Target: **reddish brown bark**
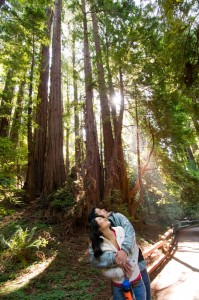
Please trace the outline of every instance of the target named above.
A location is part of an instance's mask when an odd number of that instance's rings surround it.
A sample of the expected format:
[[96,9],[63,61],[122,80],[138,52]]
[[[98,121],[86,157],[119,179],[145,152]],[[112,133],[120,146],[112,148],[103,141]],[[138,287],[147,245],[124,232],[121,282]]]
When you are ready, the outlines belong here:
[[[80,128],[79,112],[78,103],[78,95],[77,80],[78,76],[76,68],[76,61],[75,42],[75,38],[73,35],[72,53],[73,71],[73,84],[74,94],[73,92],[74,100],[74,120],[75,138],[75,164],[78,169],[80,168],[81,164],[81,147]],[[75,24],[73,24],[73,29],[75,32]]]
[[119,115],[116,119],[116,114],[115,116],[115,120],[114,124],[115,134],[114,146],[113,148],[112,157],[109,165],[107,185],[109,193],[109,197],[111,192],[111,191],[118,190],[120,193],[120,202],[124,204],[127,200],[128,196],[128,185],[126,169],[126,163],[124,158],[122,140],[122,127],[123,123],[124,105],[124,96],[123,77],[121,68],[119,68],[120,86],[120,90],[121,102]]
[[45,166],[44,175],[44,182],[43,187],[42,198],[43,202],[47,202],[47,195],[57,188],[63,186],[65,179],[65,171],[63,155],[63,128],[62,119],[63,109],[61,87],[61,20],[62,4],[62,0],[56,0],[55,3],[52,44],[52,56],[51,75],[51,79],[49,101],[48,129]]
[[112,158],[113,146],[114,141],[113,138],[111,122],[111,117],[108,98],[107,94],[107,90],[105,82],[104,69],[102,59],[102,55],[101,50],[99,32],[98,25],[98,21],[95,10],[92,10],[92,15],[93,33],[95,45],[96,54],[97,70],[98,79],[99,91],[101,110],[102,125],[103,133],[104,152],[105,174],[105,193],[104,198],[108,197],[107,196],[108,189],[106,186],[107,173],[109,170],[110,165],[109,165]]
[[[149,128],[151,133],[152,139],[152,147],[149,154],[148,158],[145,165],[142,168],[140,162],[138,162],[139,169],[138,178],[137,178],[134,186],[133,189],[129,190],[128,196],[129,202],[129,210],[132,217],[134,217],[135,213],[137,209],[141,204],[143,199],[143,191],[142,182],[142,178],[147,170],[147,168],[150,162],[150,160],[154,150],[154,136],[150,125],[149,123]],[[140,190],[140,193],[139,198],[137,202],[135,202],[135,198],[139,190]],[[136,138],[139,139],[139,137]],[[139,157],[139,152],[138,155]]]
[[[46,146],[47,123],[48,103],[48,92],[49,70],[49,45],[42,45],[41,53],[42,59],[40,70],[40,82],[38,88],[38,93],[37,100],[38,102],[36,110],[36,122],[37,126],[34,133],[34,177],[35,195],[40,195],[42,191],[43,182],[44,178],[44,165]],[[47,24],[46,35],[50,40],[50,34],[52,22],[52,10],[49,8],[47,8],[47,19],[46,26]]]
[[87,207],[89,211],[91,205],[98,205],[101,198],[101,177],[100,160],[99,153],[96,127],[93,109],[93,92],[92,71],[91,67],[89,47],[87,22],[86,15],[85,0],[82,0],[83,19],[84,37],[84,61],[85,83],[86,100],[85,115],[86,142],[86,174],[84,182],[85,187],[87,196]]
[[66,176],[67,178],[70,172],[70,165],[69,150],[69,146],[70,128],[70,120],[71,116],[70,107],[70,102],[69,97],[70,99],[69,92],[69,77],[67,73],[67,80],[66,85],[67,83],[66,101],[65,111],[66,117],[66,152],[65,159],[66,159],[65,166],[66,172]]
[[24,188],[27,190],[27,194],[29,198],[28,200],[31,201],[34,197],[34,177],[33,158],[33,142],[32,123],[32,114],[33,88],[33,81],[35,62],[35,37],[33,32],[32,39],[32,58],[30,70],[30,74],[29,81],[30,81],[29,88],[28,107],[28,118],[27,122],[28,142],[28,164],[26,176],[26,180],[24,184]]

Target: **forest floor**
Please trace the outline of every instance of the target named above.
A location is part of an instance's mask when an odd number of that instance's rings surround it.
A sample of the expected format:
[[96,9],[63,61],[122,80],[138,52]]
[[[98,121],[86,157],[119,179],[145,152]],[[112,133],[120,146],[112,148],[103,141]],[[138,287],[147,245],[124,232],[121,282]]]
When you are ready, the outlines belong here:
[[[0,299],[8,300],[13,300],[17,299],[22,300],[57,300],[61,299],[82,300],[97,300],[101,299],[108,300],[111,295],[111,286],[110,281],[103,277],[100,270],[93,267],[89,264],[88,247],[89,243],[88,234],[88,228],[77,228],[71,233],[67,233],[63,224],[55,225],[46,223],[40,216],[40,212],[36,209],[27,209],[21,208],[15,209],[0,202],[0,235],[3,235],[8,241],[16,230],[16,226],[20,226],[25,231],[26,227],[31,233],[31,229],[36,226],[37,230],[34,238],[44,237],[48,242],[47,246],[39,251],[34,251],[34,257],[29,257],[25,248],[17,258],[8,251],[3,251],[0,247]],[[165,231],[155,224],[146,224],[137,222],[135,226],[137,237],[137,241],[143,250],[149,247],[159,240],[159,235]]]

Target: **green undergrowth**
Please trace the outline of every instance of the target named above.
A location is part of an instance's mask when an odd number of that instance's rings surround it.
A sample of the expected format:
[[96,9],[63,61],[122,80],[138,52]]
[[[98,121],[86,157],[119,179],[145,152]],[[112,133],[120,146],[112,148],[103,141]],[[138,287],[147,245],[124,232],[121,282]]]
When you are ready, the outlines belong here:
[[[46,223],[40,218],[37,210],[30,213],[23,208],[21,210],[13,205],[9,210],[5,209],[7,213],[1,215],[0,235],[2,240],[4,241],[0,248],[0,299],[11,300],[27,300],[46,300],[73,299],[92,300],[102,298],[109,298],[110,294],[110,282],[103,278],[100,271],[91,267],[89,261],[88,257],[85,253],[88,247],[88,233],[86,230],[78,229],[72,234],[65,234],[64,230],[61,225],[50,225]],[[40,240],[46,241],[45,247],[41,247]],[[2,202],[0,205],[3,208]]]

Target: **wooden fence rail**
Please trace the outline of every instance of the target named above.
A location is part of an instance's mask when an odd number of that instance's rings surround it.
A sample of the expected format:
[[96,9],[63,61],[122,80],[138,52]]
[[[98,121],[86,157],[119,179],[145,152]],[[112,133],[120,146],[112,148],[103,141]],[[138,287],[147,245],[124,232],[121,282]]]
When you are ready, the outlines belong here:
[[160,237],[160,241],[155,244],[149,249],[143,252],[143,255],[145,259],[149,258],[157,249],[161,249],[162,253],[147,269],[149,275],[160,266],[171,253],[173,249],[173,244],[175,237],[176,232],[181,228],[190,226],[195,224],[195,225],[199,224],[199,220],[182,220],[184,221],[179,221],[172,226],[172,228],[168,228],[168,231],[166,232],[161,236]]

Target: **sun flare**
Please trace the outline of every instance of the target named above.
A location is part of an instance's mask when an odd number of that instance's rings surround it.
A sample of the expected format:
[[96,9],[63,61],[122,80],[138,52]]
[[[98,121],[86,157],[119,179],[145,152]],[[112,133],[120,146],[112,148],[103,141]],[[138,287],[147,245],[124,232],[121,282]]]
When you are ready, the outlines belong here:
[[112,100],[113,102],[116,106],[117,107],[119,108],[121,103],[121,97],[120,93],[116,92],[113,97]]

